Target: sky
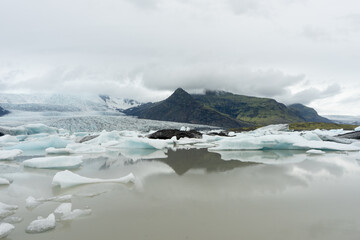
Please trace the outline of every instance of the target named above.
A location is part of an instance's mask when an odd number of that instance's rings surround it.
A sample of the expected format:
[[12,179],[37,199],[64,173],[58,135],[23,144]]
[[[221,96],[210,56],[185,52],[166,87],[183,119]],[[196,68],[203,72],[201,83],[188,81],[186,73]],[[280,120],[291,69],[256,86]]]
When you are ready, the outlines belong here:
[[103,94],[131,98],[142,101],[156,101],[164,99],[180,86],[191,93],[198,93],[206,89],[228,91],[239,94],[273,98],[286,104],[300,103],[313,107],[321,114],[360,115],[360,95],[357,91],[360,87],[360,1],[354,0],[148,0],[0,0],[0,93],[42,93]]

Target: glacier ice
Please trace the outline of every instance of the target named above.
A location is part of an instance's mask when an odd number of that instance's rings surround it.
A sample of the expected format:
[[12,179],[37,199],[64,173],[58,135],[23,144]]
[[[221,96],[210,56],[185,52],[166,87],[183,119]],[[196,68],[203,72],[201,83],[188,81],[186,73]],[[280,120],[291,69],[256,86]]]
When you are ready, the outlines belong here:
[[13,149],[11,150],[0,150],[0,160],[12,160],[16,157],[22,154],[24,152],[21,150],[17,149]]
[[76,209],[72,210],[72,203],[63,203],[57,207],[54,212],[56,218],[62,221],[72,220],[79,217],[90,215],[92,212],[92,210],[90,209]]
[[9,185],[10,183],[11,182],[7,179],[0,177],[0,185]]
[[131,182],[134,183],[135,179],[134,175],[131,173],[123,177],[115,179],[108,179],[90,178],[84,177],[67,170],[64,171],[58,172],[53,178],[52,184],[55,186],[59,185],[62,189],[63,188],[71,187],[79,185],[97,183],[122,183],[126,184]]
[[70,149],[73,153],[80,154],[89,154],[100,153],[104,153],[106,152],[106,148],[103,147],[98,145],[82,143],[71,143],[66,146],[66,149]]
[[57,148],[52,147],[45,149],[45,151],[47,154],[62,155],[72,154],[74,153],[72,149],[66,148]]
[[8,147],[4,148],[9,150],[13,149],[19,149],[25,151],[40,150],[44,150],[51,147],[58,148],[64,148],[69,142],[70,141],[66,140],[63,139],[58,136],[54,135],[55,136],[51,136],[38,139],[35,139],[23,142],[20,143],[10,147]]
[[0,137],[0,146],[10,146],[15,144],[19,142],[19,139],[17,137],[9,135],[5,135]]
[[354,131],[360,131],[360,126],[359,126],[355,128]]
[[325,152],[320,150],[312,149],[305,152],[308,154],[313,155],[320,155],[325,154]]
[[30,196],[26,199],[26,208],[31,209],[33,209],[46,202],[71,202],[72,196],[72,195],[68,194],[70,195],[64,195],[47,198],[41,198],[35,199],[34,197]]
[[3,238],[7,237],[12,231],[12,230],[16,228],[11,224],[7,223],[0,223],[0,239]]
[[47,218],[39,218],[36,220],[32,221],[26,229],[26,232],[29,233],[39,233],[47,231],[55,228],[56,224],[55,216],[52,212]]
[[3,222],[12,224],[19,223],[23,221],[23,218],[18,216],[10,216],[8,217],[7,217],[2,220]]
[[56,169],[75,169],[80,167],[83,161],[82,160],[82,156],[57,156],[53,157],[48,157],[34,158],[27,160],[23,161],[23,165],[26,167],[35,168]]

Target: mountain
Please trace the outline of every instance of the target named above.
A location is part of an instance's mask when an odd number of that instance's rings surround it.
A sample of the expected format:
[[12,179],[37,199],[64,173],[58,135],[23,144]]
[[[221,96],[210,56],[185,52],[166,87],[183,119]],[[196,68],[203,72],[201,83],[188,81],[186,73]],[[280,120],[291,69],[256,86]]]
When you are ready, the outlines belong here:
[[140,118],[167,121],[182,122],[186,123],[203,124],[214,126],[225,127],[229,128],[232,127],[240,127],[249,126],[249,124],[240,120],[233,119],[225,114],[203,105],[195,100],[195,98],[179,87],[171,96],[161,102],[144,104],[138,107],[128,109],[124,111],[125,114],[130,115],[137,116]]
[[6,110],[0,106],[0,117],[5,115],[9,113],[9,112],[10,111]]
[[222,91],[206,91],[205,94],[201,94],[193,95],[194,99],[205,106],[213,109],[235,119],[242,121],[249,122],[255,125],[262,125],[297,122],[303,122],[304,120],[296,113],[283,104],[278,102],[273,99],[244,96]]
[[324,117],[318,115],[318,113],[312,108],[305,106],[301,104],[293,104],[288,106],[288,108],[290,108],[292,110],[306,122],[317,122],[332,123],[332,121]]
[[83,112],[96,111],[100,112],[109,111],[121,111],[125,109],[139,105],[140,103],[134,100],[115,97],[104,95],[95,95],[53,94],[0,94],[0,104],[5,108],[9,110],[27,111],[34,112]]
[[345,124],[360,125],[360,116],[341,115],[340,115],[326,115],[326,117],[332,121],[332,122],[340,124]]

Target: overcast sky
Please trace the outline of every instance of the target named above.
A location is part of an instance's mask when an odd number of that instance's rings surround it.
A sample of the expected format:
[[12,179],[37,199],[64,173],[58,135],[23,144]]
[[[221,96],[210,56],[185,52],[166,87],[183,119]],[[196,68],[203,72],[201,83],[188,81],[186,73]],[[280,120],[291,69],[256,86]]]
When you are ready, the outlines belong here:
[[354,0],[143,0],[0,0],[0,92],[23,93],[52,92],[106,94],[137,99],[143,101],[155,101],[165,98],[178,87],[194,92],[210,89],[224,90],[246,95],[270,97],[287,104],[299,102],[314,107],[320,114],[335,114],[360,115],[360,1]]

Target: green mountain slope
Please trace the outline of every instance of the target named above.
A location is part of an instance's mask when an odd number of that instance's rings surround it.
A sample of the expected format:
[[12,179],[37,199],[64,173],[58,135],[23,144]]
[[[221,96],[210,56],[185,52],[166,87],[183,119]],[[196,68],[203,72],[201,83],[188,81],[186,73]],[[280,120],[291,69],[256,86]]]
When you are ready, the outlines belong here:
[[130,115],[137,116],[140,118],[167,121],[183,122],[185,123],[202,124],[229,128],[232,127],[242,127],[249,126],[250,124],[240,120],[234,119],[229,116],[197,102],[192,96],[179,87],[170,97],[160,102],[146,104],[139,107],[129,109],[124,111],[125,114]]
[[253,97],[233,94],[228,92],[206,91],[205,95],[192,95],[197,101],[207,107],[212,108],[229,116],[238,120],[252,123],[255,125],[264,125],[281,123],[302,122],[305,121],[293,111],[285,106],[284,104],[278,102],[273,99]]
[[306,122],[315,122],[332,123],[332,121],[324,117],[319,116],[317,112],[312,108],[305,106],[301,104],[293,104],[288,106],[288,108],[290,108],[292,110]]

